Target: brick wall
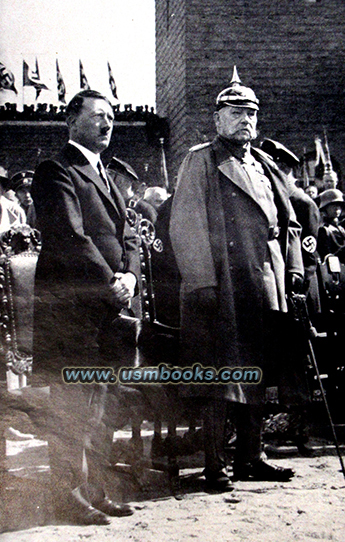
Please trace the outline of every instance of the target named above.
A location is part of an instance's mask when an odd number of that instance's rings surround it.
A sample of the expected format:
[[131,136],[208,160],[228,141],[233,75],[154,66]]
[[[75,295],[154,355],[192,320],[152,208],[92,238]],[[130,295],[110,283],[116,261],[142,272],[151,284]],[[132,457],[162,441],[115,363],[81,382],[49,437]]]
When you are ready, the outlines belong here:
[[[236,64],[242,82],[254,89],[261,103],[259,123],[260,138],[269,137],[280,140],[298,155],[314,148],[314,136],[323,134],[323,126],[327,131],[331,152],[339,160],[345,172],[345,119],[344,114],[345,74],[344,60],[345,46],[345,2],[340,0],[209,0],[157,0],[157,28],[156,33],[157,63],[157,113],[169,117],[171,133],[170,166],[174,175],[184,153],[190,146],[214,135],[212,115],[216,96],[230,82],[233,64]],[[171,24],[168,32],[166,28],[166,13],[169,6]]]
[[[66,123],[49,121],[45,122],[6,121],[0,123],[0,165],[4,165],[9,171],[10,176],[23,169],[34,169],[39,162],[49,157],[50,158],[61,149],[62,145],[68,141],[68,131]],[[150,185],[161,184],[161,176],[160,171],[161,155],[159,143],[159,135],[164,132],[164,124],[159,123],[148,127],[146,122],[115,122],[111,142],[108,149],[102,154],[104,163],[108,162],[111,156],[115,155],[131,164],[137,173],[140,179]]]
[[[170,147],[174,153],[183,154],[187,135],[187,105],[186,66],[187,50],[185,42],[185,31],[186,19],[185,0],[156,0],[156,7],[156,105],[157,115],[168,118],[170,130]],[[168,151],[167,156],[169,170],[175,174],[170,158],[170,154]]]

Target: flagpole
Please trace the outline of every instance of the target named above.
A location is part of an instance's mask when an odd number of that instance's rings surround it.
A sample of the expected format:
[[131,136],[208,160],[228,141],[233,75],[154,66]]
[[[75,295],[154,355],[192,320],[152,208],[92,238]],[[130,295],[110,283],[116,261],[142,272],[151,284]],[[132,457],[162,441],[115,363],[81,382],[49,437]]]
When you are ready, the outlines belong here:
[[307,167],[306,153],[306,149],[304,146],[303,153],[304,157],[303,162],[303,189],[307,188],[308,187],[310,183],[309,178]]
[[24,112],[24,59],[22,56],[22,109]]
[[325,127],[323,127],[324,136],[324,140],[326,152],[326,157],[325,172],[329,173],[330,172],[332,171],[332,164],[329,146],[328,143],[327,132]]
[[167,168],[165,153],[164,148],[164,139],[162,136],[159,140],[161,147],[161,175],[163,182],[164,186],[168,191],[169,187],[169,184]]

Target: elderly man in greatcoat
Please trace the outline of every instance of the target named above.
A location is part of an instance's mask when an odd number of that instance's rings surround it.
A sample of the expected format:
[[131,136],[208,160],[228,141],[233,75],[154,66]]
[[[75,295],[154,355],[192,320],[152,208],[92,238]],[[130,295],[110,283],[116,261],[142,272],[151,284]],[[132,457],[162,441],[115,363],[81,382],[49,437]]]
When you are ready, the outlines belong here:
[[284,175],[266,153],[251,146],[251,142],[256,136],[258,101],[253,90],[243,85],[235,71],[229,87],[218,94],[214,118],[217,134],[213,141],[192,148],[181,165],[171,213],[170,237],[181,276],[181,363],[190,366],[196,363],[217,368],[260,367],[263,375],[260,384],[235,383],[182,386],[185,392],[202,396],[204,404],[205,476],[208,487],[218,490],[231,489],[224,456],[224,429],[229,401],[234,405],[237,440],[233,469],[234,479],[288,481],[294,474],[292,469],[275,466],[266,462],[262,452],[261,431],[266,387],[279,384],[279,399],[290,406],[305,400],[304,373],[301,369],[299,353],[289,347],[294,341],[290,334],[293,327],[288,314],[288,292],[301,288],[304,274],[300,242],[300,229],[290,202]]

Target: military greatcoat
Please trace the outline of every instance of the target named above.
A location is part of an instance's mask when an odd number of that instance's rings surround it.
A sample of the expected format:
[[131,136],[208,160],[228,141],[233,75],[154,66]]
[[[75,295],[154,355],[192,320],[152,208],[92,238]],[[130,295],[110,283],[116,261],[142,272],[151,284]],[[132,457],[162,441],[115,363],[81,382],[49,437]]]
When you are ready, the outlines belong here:
[[[191,149],[180,168],[172,209],[170,225],[170,237],[182,279],[181,292],[181,313],[182,363],[190,366],[196,363],[217,368],[257,366],[261,368],[265,377],[264,291],[264,263],[267,257],[270,228],[268,217],[253,196],[238,168],[236,160],[223,140],[218,135],[212,142]],[[304,274],[300,242],[300,228],[289,200],[284,177],[270,157],[261,151],[251,148],[251,154],[262,166],[264,174],[270,181],[274,197],[280,231],[279,242],[284,260],[286,273]],[[195,393],[208,395],[210,391],[244,403],[261,403],[264,399],[264,389],[268,382],[265,378],[260,385],[246,384],[184,386]],[[198,299],[190,295],[202,288],[213,288],[216,294],[216,307],[198,306]],[[282,352],[287,345],[281,344]]]

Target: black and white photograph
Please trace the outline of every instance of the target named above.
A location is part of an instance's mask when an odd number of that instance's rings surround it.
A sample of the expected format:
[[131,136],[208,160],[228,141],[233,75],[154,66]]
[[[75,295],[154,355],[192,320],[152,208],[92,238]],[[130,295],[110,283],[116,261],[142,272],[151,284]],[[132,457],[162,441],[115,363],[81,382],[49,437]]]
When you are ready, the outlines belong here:
[[88,0],[81,2],[38,0],[0,0],[0,542],[107,542],[200,541],[251,542],[344,541],[345,525],[345,13],[344,0]]

